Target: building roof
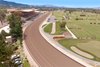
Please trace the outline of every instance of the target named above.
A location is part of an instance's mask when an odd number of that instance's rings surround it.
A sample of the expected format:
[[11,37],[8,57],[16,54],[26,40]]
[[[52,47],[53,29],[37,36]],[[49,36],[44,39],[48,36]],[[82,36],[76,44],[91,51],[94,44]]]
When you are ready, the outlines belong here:
[[35,9],[19,9],[21,10],[17,9],[7,9],[8,12],[13,12],[17,11],[28,12],[35,11]]
[[20,10],[24,12],[30,12],[35,10],[31,9],[23,9],[25,10]]

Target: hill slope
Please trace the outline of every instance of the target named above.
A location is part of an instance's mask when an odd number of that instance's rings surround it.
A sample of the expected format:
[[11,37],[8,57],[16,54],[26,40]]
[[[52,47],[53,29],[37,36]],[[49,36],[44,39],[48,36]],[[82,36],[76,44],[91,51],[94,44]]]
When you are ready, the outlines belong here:
[[3,0],[0,0],[0,7],[31,7],[29,5],[16,3],[15,2],[11,2]]

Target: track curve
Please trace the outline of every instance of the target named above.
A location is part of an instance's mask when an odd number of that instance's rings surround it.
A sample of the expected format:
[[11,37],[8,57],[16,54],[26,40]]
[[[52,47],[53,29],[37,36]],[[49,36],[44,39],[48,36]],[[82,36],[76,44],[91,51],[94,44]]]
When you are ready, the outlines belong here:
[[46,18],[50,13],[46,13],[48,14],[44,14],[41,16],[36,18],[31,25],[28,26],[25,31],[24,34],[25,35],[24,40],[28,49],[30,52],[32,57],[34,57],[38,63],[39,63],[40,67],[84,67],[84,66],[76,62],[63,54],[49,44],[41,35],[39,31],[39,27],[40,25]]

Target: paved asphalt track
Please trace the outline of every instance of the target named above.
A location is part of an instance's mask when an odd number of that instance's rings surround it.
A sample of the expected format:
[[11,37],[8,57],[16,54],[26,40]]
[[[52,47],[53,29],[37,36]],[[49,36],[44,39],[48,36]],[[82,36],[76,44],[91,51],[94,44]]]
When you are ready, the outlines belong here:
[[24,33],[25,38],[24,36],[24,38],[26,45],[28,49],[31,54],[31,56],[35,58],[35,59],[38,63],[40,67],[84,67],[84,66],[76,62],[63,54],[49,44],[41,35],[39,31],[39,27],[40,25],[46,18],[49,14],[48,12],[47,14],[43,14],[41,17],[37,17],[33,22],[32,24],[27,27]]

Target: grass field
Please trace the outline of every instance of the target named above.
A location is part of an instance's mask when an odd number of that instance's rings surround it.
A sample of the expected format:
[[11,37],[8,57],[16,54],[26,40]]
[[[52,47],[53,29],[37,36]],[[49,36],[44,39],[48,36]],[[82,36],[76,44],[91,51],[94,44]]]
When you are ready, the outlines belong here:
[[59,22],[63,17],[64,15],[64,12],[62,11],[54,11],[53,14],[56,18]]
[[[54,11],[53,14],[57,19],[56,26],[56,33],[53,35],[59,35],[63,34],[63,32],[67,31],[62,29],[61,28],[60,26],[63,16],[66,16],[70,18],[66,21],[68,27],[76,36],[77,37],[79,38],[77,39],[63,39],[58,41],[61,45],[74,52],[71,48],[73,46],[74,46],[81,51],[85,52],[93,56],[94,58],[92,60],[100,61],[100,52],[99,54],[100,50],[100,41],[99,43],[100,39],[100,29],[99,31],[100,27],[100,14],[91,13],[87,12],[79,12],[75,11],[70,14],[69,13],[65,13],[62,11]],[[52,29],[52,25],[51,23],[45,27],[44,30],[46,32],[50,34]]]
[[30,67],[30,65],[28,61],[26,60],[25,59],[23,66],[26,67]]
[[100,44],[100,41],[91,41],[87,43],[81,43],[76,45],[78,48],[91,54],[95,57],[95,60],[100,61],[100,46],[99,48]]
[[99,49],[100,43],[99,41],[87,40],[82,39],[84,40],[80,39],[62,39],[64,40],[60,40],[59,43],[66,48],[72,51],[71,48],[73,46],[74,46],[81,50],[82,51],[83,51],[92,55],[93,57],[94,55],[94,59],[91,60],[93,60],[100,61],[100,52],[99,54],[100,50],[100,47]]
[[100,41],[99,43],[100,39],[100,29],[99,31],[100,27],[100,14],[91,13],[87,12],[76,12],[78,11],[74,12],[70,13],[72,14],[66,14],[66,16],[69,15],[68,16],[70,19],[66,21],[67,23],[68,28],[80,39],[73,40],[75,39],[64,39],[59,41],[59,43],[68,49],[72,51],[71,48],[73,46],[74,46],[81,50],[94,56],[95,58],[91,60],[93,60],[100,61],[100,55],[99,51],[100,53],[100,47],[99,49],[100,45]]
[[88,40],[76,39],[62,39],[64,40],[60,40],[59,43],[60,43],[65,47],[69,49],[70,49],[71,46],[75,46],[80,43],[85,43],[90,42]]
[[47,25],[44,29],[45,32],[50,34],[52,30],[52,23],[51,23]]
[[[99,20],[100,16],[100,15],[94,14],[95,13],[90,13],[84,12],[86,13],[78,12],[72,12],[74,13],[70,14],[71,19],[67,21],[67,24],[71,31],[78,37],[86,37],[95,38],[96,40],[100,40],[100,34],[99,36],[100,32],[99,29],[100,27],[100,23],[99,25],[100,21],[100,18]],[[81,19],[83,20],[76,20],[76,18]],[[79,16],[82,14],[86,15],[84,16]],[[92,24],[91,25],[91,23],[92,23]]]
[[[54,11],[53,14],[53,16],[55,16],[57,20],[56,25],[56,31],[54,35],[59,35],[63,34],[63,32],[67,31],[63,29],[62,30],[60,26],[61,22],[60,22],[62,19],[65,13],[62,11]],[[45,32],[50,33],[51,33],[52,28],[52,24],[48,24],[50,25],[47,25],[44,29]]]
[[59,35],[63,34],[63,32],[67,31],[63,29],[62,30],[60,26],[63,16],[66,14],[62,11],[54,11],[53,14],[53,16],[55,16],[57,20],[56,26],[56,30],[55,35]]
[[61,28],[60,25],[61,23],[60,22],[56,22],[56,30],[55,35],[59,35],[64,34],[62,33],[66,31],[66,30]]

